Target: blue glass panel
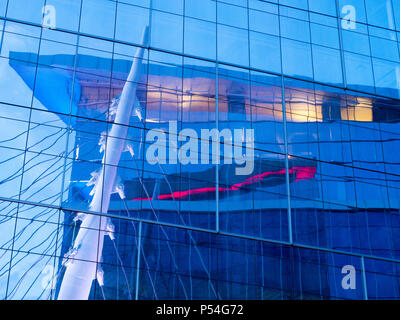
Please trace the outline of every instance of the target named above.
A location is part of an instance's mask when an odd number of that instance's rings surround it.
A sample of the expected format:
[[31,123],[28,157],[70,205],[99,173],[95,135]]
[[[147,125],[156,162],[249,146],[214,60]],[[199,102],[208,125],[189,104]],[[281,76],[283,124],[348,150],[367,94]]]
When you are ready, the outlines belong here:
[[184,50],[185,54],[193,55],[210,59],[216,59],[216,24],[208,22],[190,18],[185,18],[185,31]]
[[308,5],[307,0],[279,0],[279,3],[282,5],[284,5],[298,8],[306,10],[308,9]]
[[333,16],[336,16],[336,5],[335,1],[325,0],[309,0],[309,10]]
[[114,34],[115,15],[115,11],[116,3],[106,0],[83,0],[82,7],[80,30],[81,32],[93,35],[105,37],[109,38],[113,38]]
[[398,44],[396,41],[388,40],[371,36],[370,38],[371,48],[371,55],[378,58],[385,59],[393,61],[400,61],[399,55]]
[[1,0],[0,3],[0,16],[4,17],[6,13],[7,2],[9,1],[5,0]]
[[151,42],[153,46],[159,48],[178,52],[182,52],[183,46],[183,17],[171,14],[155,11],[153,11],[152,14],[151,37]]
[[279,2],[277,1],[279,0],[272,0],[267,2],[256,0],[249,0],[249,8],[265,12],[271,13],[278,14],[278,5],[274,4]]
[[[312,78],[313,74],[312,69],[312,65],[311,48],[310,44],[292,40],[286,39],[281,39],[282,47],[283,72],[288,75],[304,77],[308,78]],[[303,63],[298,63],[299,60]]]
[[76,31],[78,30],[80,13],[81,5],[81,0],[73,0],[67,2],[63,0],[46,0],[46,5],[50,6],[54,6],[55,10],[55,15],[56,21],[55,25],[57,29],[58,28]]
[[144,7],[149,8],[150,6],[150,4],[151,0],[125,0],[122,2],[129,4],[131,4]]
[[342,77],[342,68],[340,51],[319,46],[313,45],[312,49],[313,51],[314,80],[329,84],[341,85],[343,80]]
[[129,42],[137,44],[141,44],[142,35],[145,27],[149,25],[149,10],[147,9],[129,5],[119,4],[118,6],[116,27],[115,38],[118,40]]
[[204,0],[200,2],[197,0],[185,0],[185,15],[188,16],[205,20],[214,21],[215,23],[216,19],[216,2],[212,0]]
[[241,28],[248,28],[248,22],[247,9],[240,7],[218,2],[217,15],[218,13],[217,19],[218,23],[224,24]]
[[249,26],[250,30],[256,31],[269,34],[275,35],[279,36],[279,19],[277,15],[259,11],[254,10],[250,10],[249,13]]
[[396,63],[379,59],[373,59],[373,64],[375,81],[376,89],[377,93],[387,96],[396,98],[400,98],[400,63]]
[[352,88],[361,90],[369,92],[374,91],[373,87],[374,87],[372,70],[371,59],[370,57],[349,53],[344,54],[345,59],[346,75],[347,85]]
[[400,285],[398,277],[399,271],[399,263],[389,262],[370,259],[366,259],[365,262],[367,285],[368,299],[374,300],[389,299],[398,299],[400,292]]
[[281,66],[280,47],[279,38],[277,37],[259,33],[255,32],[250,32],[250,66],[254,68],[277,73],[281,73]]
[[[11,18],[30,22],[38,24],[42,24],[43,13],[42,11],[46,1],[42,0],[31,1],[29,0],[17,0],[13,1],[9,1],[7,12],[7,17]],[[25,8],[22,11],[21,8]]]
[[317,24],[311,23],[310,27],[311,29],[311,35],[312,43],[330,47],[333,48],[338,49],[340,48],[339,39],[338,29],[336,28],[332,28],[330,27]]
[[285,17],[281,17],[280,21],[281,31],[281,36],[301,41],[310,42],[310,35],[309,22]]
[[342,30],[342,39],[343,49],[347,51],[349,51],[360,54],[366,55],[370,55],[370,50],[369,39],[367,35],[351,31],[346,30]]
[[393,13],[393,9],[391,4],[392,0],[384,0],[380,1],[374,0],[365,0],[368,24],[382,27],[394,30],[395,29]]
[[169,1],[159,0],[152,0],[151,5],[152,3],[152,9],[155,9],[169,12],[177,14],[183,15],[184,0],[173,0]]
[[392,1],[393,11],[394,16],[395,20],[396,28],[397,31],[400,31],[400,2],[396,1]]
[[236,64],[247,66],[249,62],[248,43],[248,31],[246,30],[220,25],[219,24],[217,29],[218,45],[218,59],[221,61]]

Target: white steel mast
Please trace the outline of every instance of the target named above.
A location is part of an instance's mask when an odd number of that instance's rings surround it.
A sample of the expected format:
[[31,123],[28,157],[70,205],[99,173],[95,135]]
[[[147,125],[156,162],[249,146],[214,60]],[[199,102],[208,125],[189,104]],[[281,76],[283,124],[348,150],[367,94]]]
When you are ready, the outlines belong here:
[[[104,241],[104,236],[108,234],[113,239],[113,227],[105,216],[94,214],[77,214],[82,222],[73,246],[64,259],[66,269],[59,292],[58,300],[88,300],[93,280],[97,279],[100,285],[103,285],[102,272],[100,266]],[[136,92],[145,48],[141,47],[137,49],[130,72],[122,91],[116,112],[115,119],[104,145],[104,154],[100,173],[92,174],[94,187],[92,191],[93,198],[89,206],[91,211],[104,213],[108,212],[111,194],[115,192],[117,169],[122,153],[125,149],[125,140],[127,136],[128,127],[134,106],[137,102]],[[146,46],[148,39],[148,27],[145,27],[142,37],[142,46]]]

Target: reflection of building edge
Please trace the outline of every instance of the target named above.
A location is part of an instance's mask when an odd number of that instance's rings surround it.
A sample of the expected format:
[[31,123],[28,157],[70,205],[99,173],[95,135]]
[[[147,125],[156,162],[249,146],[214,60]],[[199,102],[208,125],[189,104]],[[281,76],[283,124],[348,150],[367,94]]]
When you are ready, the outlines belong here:
[[[400,118],[397,110],[390,106],[391,102],[383,99],[376,99],[371,101],[372,109],[372,117],[368,121],[391,122],[397,122]],[[323,216],[324,211],[322,207],[321,208],[309,207],[308,209],[306,204],[298,208],[294,205],[291,207],[298,212],[304,211],[305,215],[305,219],[299,222],[305,225],[314,225],[311,223],[307,223],[307,219],[311,219],[313,222],[316,216],[317,217],[319,229],[314,232],[317,232],[329,226]],[[329,123],[333,123],[341,120],[340,108],[333,99],[329,98],[329,93],[322,105],[322,118],[326,123],[326,127],[329,131]],[[254,210],[265,210],[265,212],[275,212],[278,217],[280,210],[285,209],[284,207],[273,209],[269,208],[267,204],[264,208],[262,205],[259,207],[254,209],[249,206],[249,209],[243,208],[236,210],[220,211],[221,218],[225,215],[251,215]],[[106,282],[108,281],[112,282],[114,277],[111,265],[113,261],[107,261],[107,257],[112,257],[111,251],[113,249],[107,238],[105,244],[103,266],[105,273]],[[203,209],[197,212],[194,205],[190,210],[186,212],[183,210],[179,213],[184,216],[187,214],[195,214],[198,220],[197,222],[201,225],[201,220],[204,220],[204,224],[207,224],[209,217],[216,214],[212,210],[208,211]],[[228,107],[230,111],[236,110],[239,115],[239,117],[232,120],[243,120],[243,106],[244,102],[235,98],[235,93],[229,99]],[[313,277],[312,266],[310,266],[310,271],[304,271],[305,274],[310,274],[309,284],[316,280],[320,281],[320,286],[326,289],[327,296],[329,296],[329,279],[314,279]],[[153,213],[148,208],[144,208],[139,214],[136,209],[131,210],[131,216],[154,220]],[[68,232],[64,232],[62,254],[67,252],[73,242],[72,235],[66,236]],[[143,227],[142,234],[145,238],[150,237],[162,238],[161,234],[154,235],[155,231],[155,228],[147,227]],[[295,261],[293,261],[293,247],[287,253],[287,270],[294,268]],[[130,230],[126,233],[135,234],[132,227],[128,222],[121,223],[121,225],[117,226],[117,234],[121,229]],[[71,180],[78,180],[83,178],[78,164],[73,169],[72,177]],[[67,231],[72,223],[72,214],[65,211],[66,223],[65,231]],[[307,184],[316,183],[313,181],[298,181],[299,189],[305,187],[303,191],[307,194]],[[266,188],[269,188],[275,184],[275,188],[279,183],[279,173],[274,179],[268,180],[271,184],[269,187],[267,184]],[[280,164],[270,164],[266,166],[271,166],[276,168],[270,171],[276,172],[284,166],[283,162]],[[129,252],[122,252],[121,254],[127,262],[130,259],[134,259],[137,258],[129,254]],[[208,194],[210,195],[202,198],[200,196],[200,200],[214,201],[213,193]],[[122,208],[114,208],[111,204],[111,210],[120,211],[121,216],[127,215]],[[74,186],[71,187],[70,194],[70,199],[74,199],[78,195],[73,190]],[[167,194],[168,190],[164,184],[161,188],[160,194]],[[150,186],[156,184],[150,180],[144,182],[149,185],[150,193],[154,190]],[[143,244],[149,248],[156,245],[156,243],[151,243],[148,241]],[[143,285],[143,296],[147,298],[146,289],[146,285]],[[301,127],[303,123],[292,123],[289,125]],[[86,132],[91,131],[92,128],[88,128],[88,124],[84,123]],[[123,181],[127,187],[133,181],[131,180]],[[295,291],[293,292],[288,296],[298,298]],[[267,127],[268,122],[263,124],[266,132],[270,131]],[[96,124],[93,124],[93,132],[100,132],[96,127],[95,129]],[[160,203],[160,211],[171,212],[167,209],[162,209],[162,205]],[[322,244],[328,240],[320,237],[320,243]],[[146,94],[143,90],[137,96],[145,96]],[[77,201],[87,201],[88,199],[83,198],[79,199],[79,194]],[[376,207],[377,211],[381,212],[386,209]],[[325,124],[322,123],[318,126],[323,130]],[[276,192],[281,193],[282,199],[285,199],[284,192]],[[322,257],[319,263],[324,264],[324,257]],[[234,263],[241,264],[245,262],[239,260]],[[336,237],[340,237],[340,231],[337,231]],[[315,217],[309,214],[310,211],[314,212]],[[328,272],[321,272],[327,277],[328,277]],[[94,294],[94,290],[95,286],[92,286],[92,294]],[[78,116],[80,112],[85,112],[82,110],[78,110]],[[221,201],[223,201],[223,195],[220,195]],[[333,210],[340,212],[339,208],[334,209]],[[171,217],[171,222],[174,222],[174,217]],[[57,292],[58,293],[60,283],[58,283]],[[192,201],[195,204],[198,199]],[[63,275],[60,275],[59,279],[62,279]],[[316,188],[309,188],[310,190],[314,190]],[[130,265],[135,265],[132,263],[126,263]],[[164,266],[166,270],[168,269],[168,266]],[[85,177],[87,177],[87,172],[85,172]],[[168,200],[163,202],[168,204]],[[168,218],[163,221],[168,222]],[[109,249],[110,254],[106,254]],[[160,266],[160,271],[164,267]],[[218,268],[215,266],[211,266],[212,268]],[[106,272],[108,267],[110,272]],[[101,299],[100,295],[96,297]],[[216,271],[221,272],[221,270],[214,270]],[[385,107],[381,107],[384,103]],[[197,123],[193,123],[194,127]],[[240,126],[240,122],[236,125]],[[222,166],[220,170],[224,170]],[[228,181],[226,185],[230,185]],[[127,188],[127,192],[129,192],[129,188]],[[142,195],[142,199],[146,196]],[[274,234],[272,230],[270,234]],[[326,267],[318,267],[322,269]],[[98,291],[95,295],[99,295]],[[395,100],[393,104],[397,103]],[[268,171],[267,169],[262,172]],[[294,180],[294,174],[292,177]],[[168,71],[167,67],[165,70]],[[168,208],[167,204],[165,207]]]

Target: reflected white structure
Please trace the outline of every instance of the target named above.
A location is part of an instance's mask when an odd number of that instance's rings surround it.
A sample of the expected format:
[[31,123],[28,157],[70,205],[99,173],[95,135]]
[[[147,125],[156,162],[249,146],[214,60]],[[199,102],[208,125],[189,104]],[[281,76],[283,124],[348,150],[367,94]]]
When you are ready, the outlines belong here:
[[[101,261],[104,238],[107,233],[113,240],[113,227],[108,218],[97,215],[80,215],[82,222],[73,247],[64,259],[64,263],[66,270],[61,286],[58,300],[87,300],[89,296],[93,280],[97,279],[100,285],[103,286],[103,273],[99,265]],[[125,140],[127,136],[129,121],[133,111],[136,99],[137,82],[139,75],[144,52],[144,48],[138,48],[129,74],[122,92],[116,113],[114,123],[106,139],[104,148],[104,154],[100,173],[94,173],[91,181],[94,185],[93,191],[93,198],[90,204],[90,210],[97,212],[108,213],[111,194],[117,191],[118,187],[116,185],[117,170],[121,155],[125,148]],[[148,33],[148,27],[143,30],[142,41],[143,45],[147,43]]]

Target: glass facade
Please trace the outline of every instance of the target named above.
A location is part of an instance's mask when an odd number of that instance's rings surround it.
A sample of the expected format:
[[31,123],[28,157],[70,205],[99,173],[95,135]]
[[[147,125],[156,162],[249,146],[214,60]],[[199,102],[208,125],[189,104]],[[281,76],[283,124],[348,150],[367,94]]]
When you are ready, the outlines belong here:
[[[400,0],[0,0],[0,299],[400,299],[400,85]],[[216,144],[212,137],[202,135],[204,131],[222,133]],[[252,153],[252,170],[238,175],[248,164]],[[247,144],[250,131],[254,134],[251,146]]]

